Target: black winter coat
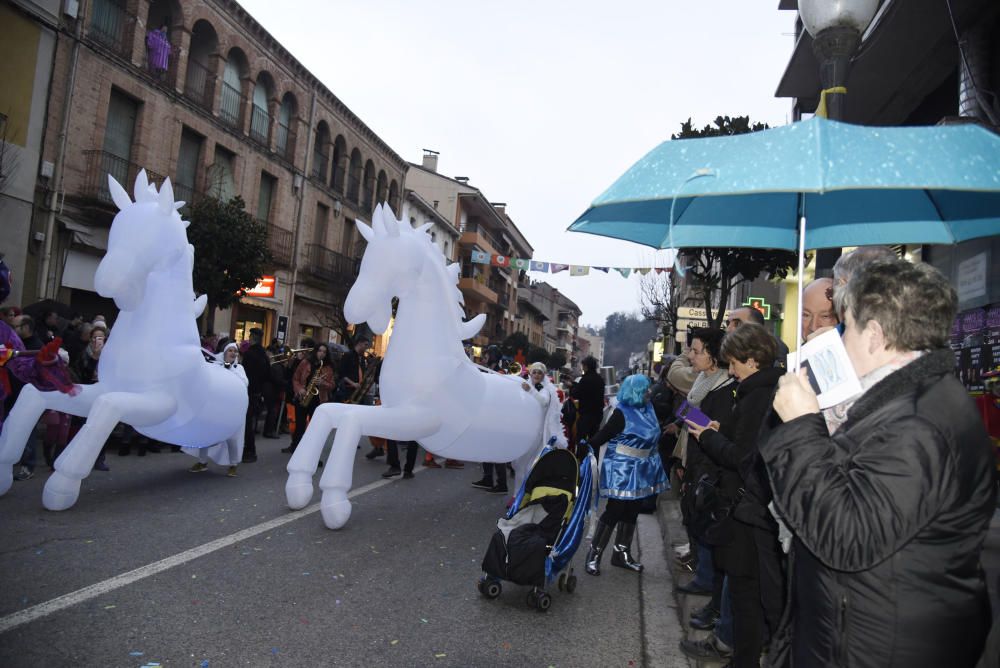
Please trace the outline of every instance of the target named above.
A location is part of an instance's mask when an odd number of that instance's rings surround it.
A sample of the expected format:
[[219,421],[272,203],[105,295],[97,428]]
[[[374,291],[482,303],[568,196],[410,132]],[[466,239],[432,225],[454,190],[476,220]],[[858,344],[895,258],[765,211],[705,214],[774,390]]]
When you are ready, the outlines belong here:
[[[707,416],[725,426],[731,421],[735,394],[737,387],[736,381],[730,378],[723,384],[707,394],[701,402],[699,408]],[[687,449],[685,481],[694,485],[704,473],[716,477],[719,473],[719,465],[707,456],[696,439],[689,435]]]
[[603,379],[597,372],[585,371],[580,380],[575,384],[570,393],[571,397],[578,400],[580,414],[587,416],[600,416],[604,409],[604,402],[605,384]]
[[[821,415],[811,414],[776,427],[760,450],[771,478],[775,502],[797,540],[794,552],[792,662],[796,668],[817,666],[961,668],[975,666],[990,626],[990,608],[980,560],[985,535],[996,505],[991,446],[976,409],[954,374],[954,356],[949,349],[929,352],[871,387],[849,411],[847,422],[831,437]],[[782,632],[772,645],[772,656],[781,653]]]

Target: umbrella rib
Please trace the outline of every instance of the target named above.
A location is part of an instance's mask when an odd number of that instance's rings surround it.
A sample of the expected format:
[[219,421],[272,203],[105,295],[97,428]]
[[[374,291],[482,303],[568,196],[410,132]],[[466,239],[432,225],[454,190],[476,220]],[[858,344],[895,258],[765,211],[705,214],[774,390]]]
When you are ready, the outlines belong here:
[[948,231],[952,238],[953,244],[955,241],[950,225],[948,225],[938,203],[930,190],[925,188],[923,191],[934,210],[939,220],[947,227]]

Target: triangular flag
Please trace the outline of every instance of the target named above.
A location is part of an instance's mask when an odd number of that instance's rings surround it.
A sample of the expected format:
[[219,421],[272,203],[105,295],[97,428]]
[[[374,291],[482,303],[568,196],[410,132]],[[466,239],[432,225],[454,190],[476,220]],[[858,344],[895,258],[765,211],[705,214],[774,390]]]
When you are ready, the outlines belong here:
[[501,267],[510,267],[510,259],[508,256],[498,255],[491,255],[491,265]]
[[524,258],[514,258],[510,265],[516,269],[523,270],[528,270],[530,265],[530,259]]
[[620,273],[623,277],[627,278],[633,270],[630,268],[615,268],[616,271]]
[[549,268],[549,262],[536,261],[532,260],[530,262],[530,270],[533,271],[548,272]]
[[655,270],[656,274],[661,274],[664,270],[665,272],[665,268],[661,267],[656,267]]
[[488,253],[481,251],[472,250],[471,260],[473,263],[488,264],[490,263],[490,257]]
[[637,268],[636,271],[645,276],[646,275],[651,271],[651,268],[647,267],[643,267],[645,268]]
[[555,274],[568,269],[570,265],[564,264],[554,263],[550,263],[550,267],[551,273]]
[[585,276],[589,274],[590,267],[581,265],[571,265],[570,270],[570,276]]
[[601,271],[605,273],[608,273],[610,268],[608,267],[600,267],[594,266],[593,269]]

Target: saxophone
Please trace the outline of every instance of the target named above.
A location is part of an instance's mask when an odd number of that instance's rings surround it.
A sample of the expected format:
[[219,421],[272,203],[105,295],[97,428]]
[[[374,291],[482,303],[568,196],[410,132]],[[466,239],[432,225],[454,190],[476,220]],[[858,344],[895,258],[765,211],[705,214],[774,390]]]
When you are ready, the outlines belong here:
[[320,359],[318,368],[313,373],[306,386],[304,394],[299,404],[304,408],[309,408],[318,397],[319,393],[318,384],[319,378],[323,370],[324,361]]

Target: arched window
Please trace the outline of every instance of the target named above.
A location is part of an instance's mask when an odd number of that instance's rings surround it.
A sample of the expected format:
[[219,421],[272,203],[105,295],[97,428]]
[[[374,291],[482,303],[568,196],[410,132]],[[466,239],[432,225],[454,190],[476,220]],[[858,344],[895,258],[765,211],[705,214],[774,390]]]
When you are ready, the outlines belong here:
[[260,144],[269,147],[271,121],[269,107],[269,101],[274,96],[271,76],[265,72],[261,72],[258,76],[253,91],[250,130],[250,138]]
[[395,212],[399,210],[399,187],[395,179],[390,182],[388,193],[388,201],[391,209]]
[[276,146],[278,153],[290,162],[294,162],[295,138],[293,122],[297,113],[297,104],[294,95],[289,92],[283,96],[278,115]]
[[375,199],[377,203],[387,202],[388,190],[388,181],[386,173],[384,170],[380,170],[377,176],[376,197]]
[[350,163],[348,171],[348,191],[347,196],[350,201],[357,203],[359,200],[359,195],[361,186],[362,172],[362,158],[359,149],[354,149],[351,154]]
[[237,129],[242,127],[243,98],[242,89],[242,80],[246,76],[248,69],[246,57],[240,49],[234,48],[229,52],[224,70],[219,115],[220,119],[228,125]]
[[344,192],[347,153],[346,141],[342,135],[338,135],[334,141],[333,148],[333,153],[331,187],[336,191],[340,193]]
[[327,178],[327,170],[329,159],[329,154],[330,132],[327,123],[321,120],[318,125],[313,150],[313,163],[312,174],[315,179],[325,183]]
[[187,98],[204,108],[210,109],[212,105],[213,92],[216,79],[210,68],[210,57],[218,51],[218,38],[215,30],[210,23],[204,20],[198,20],[193,26],[184,86],[184,93]]
[[373,161],[368,160],[365,165],[364,169],[363,192],[363,198],[362,207],[364,212],[371,212],[374,208],[374,196],[376,176],[375,173],[375,167]]

